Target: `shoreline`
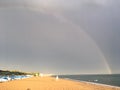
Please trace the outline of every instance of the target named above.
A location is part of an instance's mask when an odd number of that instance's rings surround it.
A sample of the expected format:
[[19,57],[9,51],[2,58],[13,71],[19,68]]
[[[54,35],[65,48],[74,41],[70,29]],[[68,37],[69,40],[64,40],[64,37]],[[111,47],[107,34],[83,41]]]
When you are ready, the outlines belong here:
[[76,80],[68,78],[60,78],[63,79],[73,81],[78,82],[82,82],[87,84],[91,84],[96,85],[105,86],[113,88],[117,88],[120,89],[120,87],[118,86],[114,86],[105,84],[99,83],[89,82],[80,80]]

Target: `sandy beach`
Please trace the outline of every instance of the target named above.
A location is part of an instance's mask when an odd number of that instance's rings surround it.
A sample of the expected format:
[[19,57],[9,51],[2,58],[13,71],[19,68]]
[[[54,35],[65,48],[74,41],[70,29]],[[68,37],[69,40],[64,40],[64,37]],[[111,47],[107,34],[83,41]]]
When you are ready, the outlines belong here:
[[93,84],[82,82],[73,81],[69,80],[60,79],[56,81],[56,79],[51,77],[33,77],[31,78],[19,80],[17,80],[1,83],[0,84],[0,90],[120,90],[120,88],[118,88],[106,86],[99,85]]

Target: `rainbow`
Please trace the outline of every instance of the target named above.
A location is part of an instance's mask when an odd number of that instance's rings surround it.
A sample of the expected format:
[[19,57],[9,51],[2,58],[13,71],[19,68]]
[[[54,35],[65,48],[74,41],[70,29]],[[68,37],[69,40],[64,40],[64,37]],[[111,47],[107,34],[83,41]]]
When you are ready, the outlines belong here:
[[0,0],[0,8],[4,9],[5,8],[9,8],[7,7],[11,8],[15,8],[13,7],[20,8],[25,8],[35,11],[43,13],[54,16],[54,17],[60,21],[61,22],[69,25],[73,28],[75,29],[73,30],[78,30],[79,32],[80,33],[81,33],[86,37],[92,42],[99,53],[99,54],[102,58],[102,62],[103,62],[106,68],[106,70],[108,74],[112,74],[112,71],[109,65],[109,64],[106,59],[104,55],[99,47],[89,34],[85,32],[82,28],[69,20],[68,20],[59,12],[57,11],[61,11],[63,10],[58,10],[55,8],[51,7],[52,5],[51,6],[52,2],[51,4],[50,1],[54,1],[53,0],[49,0],[49,2],[46,1],[41,0],[37,1],[39,0],[32,1],[34,0],[28,1],[19,1],[19,2],[12,0],[14,1],[9,2],[9,0],[8,1],[7,3],[6,0],[1,2]]

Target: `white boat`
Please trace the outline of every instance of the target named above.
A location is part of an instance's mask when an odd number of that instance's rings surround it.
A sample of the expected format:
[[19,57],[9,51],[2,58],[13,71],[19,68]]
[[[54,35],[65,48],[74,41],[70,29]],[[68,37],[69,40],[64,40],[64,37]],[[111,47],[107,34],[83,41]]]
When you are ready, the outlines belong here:
[[0,82],[5,82],[9,81],[7,77],[2,77],[1,79],[0,77]]

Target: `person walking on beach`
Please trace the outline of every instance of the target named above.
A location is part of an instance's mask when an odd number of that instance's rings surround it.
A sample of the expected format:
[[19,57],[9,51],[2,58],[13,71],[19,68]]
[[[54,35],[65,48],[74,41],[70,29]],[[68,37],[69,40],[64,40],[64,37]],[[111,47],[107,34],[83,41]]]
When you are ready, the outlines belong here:
[[56,77],[56,81],[58,81],[59,77],[57,75]]

